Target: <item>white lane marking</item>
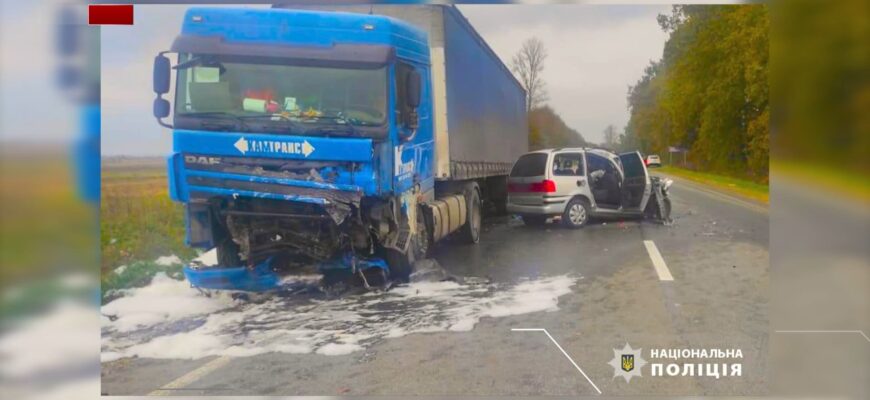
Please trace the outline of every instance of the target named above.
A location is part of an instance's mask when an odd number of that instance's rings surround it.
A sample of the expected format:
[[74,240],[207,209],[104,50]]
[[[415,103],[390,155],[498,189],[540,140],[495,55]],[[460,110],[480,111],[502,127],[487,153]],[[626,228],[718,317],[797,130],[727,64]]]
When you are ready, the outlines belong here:
[[812,333],[833,334],[837,334],[848,333],[852,334],[856,333],[861,335],[866,340],[870,343],[870,337],[861,330],[777,330],[776,333],[784,333],[786,334],[795,333],[814,334]]
[[664,260],[656,246],[653,241],[648,240],[644,240],[644,244],[658,276],[661,281],[673,281],[673,278]]
[[599,389],[586,374],[578,365],[558,343],[549,333],[546,329],[540,328],[514,328],[510,331],[521,332],[528,332],[532,331],[537,332],[537,331],[544,332],[547,336],[556,346],[562,353],[571,363],[583,376],[598,393],[599,394],[603,394]]
[[231,361],[231,357],[221,356],[178,378],[156,390],[152,391],[147,395],[152,396],[171,396],[178,395],[177,389],[182,389],[186,387],[205,376],[226,365]]

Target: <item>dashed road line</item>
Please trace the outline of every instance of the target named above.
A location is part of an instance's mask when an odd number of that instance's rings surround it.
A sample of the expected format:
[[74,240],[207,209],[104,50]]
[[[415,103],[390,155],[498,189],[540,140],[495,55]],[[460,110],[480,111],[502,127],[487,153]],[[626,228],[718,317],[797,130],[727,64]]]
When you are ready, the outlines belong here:
[[226,356],[222,356],[212,360],[165,385],[160,388],[149,393],[148,396],[171,396],[178,395],[178,391],[184,389],[192,383],[221,368],[226,365],[231,361],[231,357]]
[[653,241],[648,240],[644,240],[644,244],[658,276],[661,281],[672,281],[674,280],[663,258]]
[[514,328],[510,331],[519,332],[544,332],[547,336],[556,346],[561,352],[582,375],[590,384],[597,392],[599,395],[603,393],[600,390],[577,364],[559,344],[549,333],[546,329],[540,328]]

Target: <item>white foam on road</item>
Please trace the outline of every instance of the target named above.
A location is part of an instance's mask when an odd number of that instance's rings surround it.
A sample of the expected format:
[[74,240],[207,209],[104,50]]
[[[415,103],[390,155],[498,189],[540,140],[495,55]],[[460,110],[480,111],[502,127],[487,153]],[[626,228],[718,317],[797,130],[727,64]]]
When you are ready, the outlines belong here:
[[[133,356],[156,358],[195,359],[211,356],[250,356],[270,352],[303,354],[342,355],[359,351],[379,341],[417,333],[472,330],[481,319],[558,310],[558,298],[570,292],[578,278],[564,275],[522,281],[513,284],[438,282],[420,282],[394,288],[387,292],[374,292],[331,299],[313,295],[273,295],[256,302],[235,302],[227,296],[206,297],[183,282],[167,282],[162,276],[146,288],[127,291],[126,296],[105,305],[102,312],[106,315],[117,313],[113,320],[104,323],[102,349],[104,361]],[[164,295],[172,296],[170,301],[157,300]]]
[[218,294],[210,298],[203,296],[186,282],[169,278],[165,273],[161,272],[156,274],[149,285],[141,288],[121,290],[123,296],[101,307],[101,313],[109,318],[103,320],[104,324],[119,332],[126,332],[163,323],[175,321],[194,316],[207,314],[233,306],[234,302],[227,294]]
[[202,254],[198,257],[191,261],[194,264],[199,264],[205,266],[214,266],[218,264],[217,255],[217,250],[218,249],[214,248]]

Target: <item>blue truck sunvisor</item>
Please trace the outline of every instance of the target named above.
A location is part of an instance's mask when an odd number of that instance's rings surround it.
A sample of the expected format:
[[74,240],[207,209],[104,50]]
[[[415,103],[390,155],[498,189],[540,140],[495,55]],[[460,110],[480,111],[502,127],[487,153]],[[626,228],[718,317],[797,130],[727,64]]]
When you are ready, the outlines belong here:
[[381,66],[390,63],[395,57],[395,49],[390,46],[374,44],[334,44],[329,47],[299,46],[280,44],[228,43],[222,37],[213,36],[179,35],[175,40],[171,48],[171,52],[232,56],[282,58],[294,60],[305,63],[351,63],[355,65],[367,65],[373,67]]

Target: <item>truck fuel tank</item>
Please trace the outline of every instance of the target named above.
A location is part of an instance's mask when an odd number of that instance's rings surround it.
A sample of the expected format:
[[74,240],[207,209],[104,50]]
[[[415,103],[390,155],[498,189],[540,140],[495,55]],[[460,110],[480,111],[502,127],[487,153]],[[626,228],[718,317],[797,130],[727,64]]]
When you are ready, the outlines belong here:
[[432,240],[437,241],[455,231],[459,229],[466,222],[467,205],[465,196],[461,194],[457,194],[439,198],[426,204],[426,206],[431,214],[433,225]]

